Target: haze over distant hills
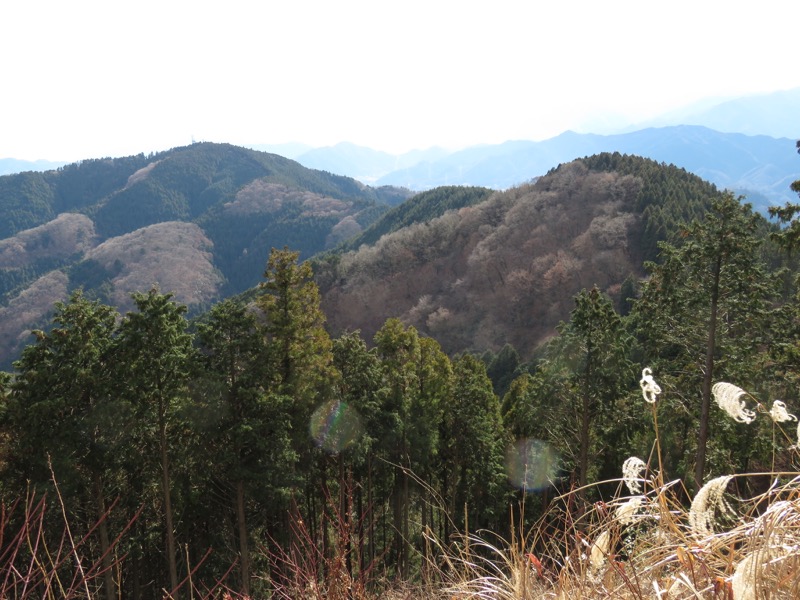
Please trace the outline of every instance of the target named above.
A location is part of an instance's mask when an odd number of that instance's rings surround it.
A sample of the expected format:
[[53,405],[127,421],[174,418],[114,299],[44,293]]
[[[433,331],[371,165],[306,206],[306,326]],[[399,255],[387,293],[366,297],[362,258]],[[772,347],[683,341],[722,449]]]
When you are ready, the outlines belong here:
[[788,187],[799,171],[794,139],[716,132],[703,127],[685,125],[647,129],[625,134],[607,136],[569,132],[542,142],[514,141],[498,145],[469,148],[438,160],[421,163],[409,168],[392,172],[377,179],[376,185],[396,185],[416,189],[426,189],[442,185],[476,185],[498,189],[506,189],[544,174],[559,164],[601,152],[616,152],[640,156],[684,168],[720,187],[745,195],[758,209],[790,200],[795,196]]
[[305,166],[353,177],[368,184],[400,186],[415,190],[424,190],[444,185],[465,185],[505,189],[543,175],[561,163],[600,152],[618,152],[640,156],[681,167],[721,187],[746,196],[759,210],[795,199],[788,186],[796,177],[798,169],[794,141],[800,138],[800,121],[797,117],[800,95],[799,89],[693,105],[639,125],[604,134],[567,132],[553,138],[541,141],[518,140],[451,151],[439,148],[394,155],[346,143],[298,152],[292,157]]
[[351,176],[369,184],[404,186],[417,191],[443,185],[473,185],[503,190],[544,174],[559,164],[599,152],[620,152],[649,158],[681,167],[721,187],[743,194],[759,209],[794,199],[787,185],[795,179],[798,171],[794,140],[800,139],[800,120],[797,116],[800,105],[800,88],[773,93],[694,105],[636,126],[627,125],[623,130],[601,134],[568,132],[544,141],[510,141],[500,144],[475,146],[454,152],[435,147],[427,151],[393,155],[345,143],[306,151],[292,157],[305,166]]
[[[513,216],[504,226],[515,230],[512,203],[538,211],[557,189],[572,190],[573,175],[584,182],[573,193],[600,211],[569,248],[556,249],[563,240],[551,240],[540,262],[551,266],[541,272],[521,266],[503,275],[501,286],[523,286],[559,269],[579,273],[586,255],[614,256],[601,266],[611,274],[600,283],[588,275],[574,285],[599,284],[612,295],[627,275],[641,275],[637,266],[676,221],[698,215],[699,200],[712,194],[697,181],[744,193],[757,210],[797,199],[790,186],[800,172],[795,138],[718,131],[700,124],[680,124],[607,135],[567,132],[546,141],[512,141],[451,152],[438,148],[395,155],[349,144],[315,149],[296,144],[258,147],[268,154],[226,144],[201,143],[160,153],[116,158],[91,158],[42,173],[56,164],[27,163],[28,171],[0,178],[0,365],[26,340],[25,330],[42,324],[54,302],[80,286],[125,310],[129,292],[158,282],[197,312],[220,298],[246,289],[259,282],[270,246],[286,246],[301,251],[302,259],[338,247],[343,263],[326,268],[332,325],[374,328],[392,311],[432,334],[450,336],[453,350],[501,343],[486,332],[503,330],[489,319],[474,340],[458,337],[468,320],[438,318],[461,310],[448,294],[463,289],[468,272],[463,269],[491,249],[481,241],[487,231],[461,227],[499,211]],[[746,103],[729,102],[694,114],[753,128],[770,124],[761,113],[770,106],[787,121],[787,130],[795,126],[784,109],[792,107],[794,96],[789,93],[750,101],[754,116],[745,124]],[[542,309],[551,312],[540,333],[543,337],[567,307],[575,289],[554,286]],[[438,248],[455,254],[429,263],[409,255],[413,247],[426,256]],[[555,219],[563,199],[555,205],[551,224],[542,223],[538,243],[564,224]],[[641,196],[653,180],[673,182],[654,196]],[[606,163],[583,159],[584,167],[557,168],[606,151]],[[433,225],[452,227],[439,238],[427,238]],[[659,205],[668,196],[675,204],[668,219]],[[412,191],[437,188],[406,203]],[[0,166],[25,167],[24,161],[0,161]],[[511,246],[529,244],[529,231]],[[620,197],[627,208],[622,216],[616,213]],[[611,230],[622,245],[606,243]],[[588,176],[584,169],[617,175]],[[381,310],[367,311],[364,298]],[[444,289],[445,273],[456,274]],[[593,262],[585,273],[600,272]],[[642,231],[651,247],[643,247]],[[541,186],[524,185],[542,179]],[[278,154],[295,155],[296,162]],[[509,190],[494,197],[493,190]]]
[[786,137],[793,139],[800,139],[800,87],[766,94],[755,95],[714,102],[707,101],[691,105],[682,109],[670,112],[651,120],[628,127],[623,131],[606,133],[621,133],[645,128],[678,125],[698,125],[726,133],[742,133],[748,135],[765,135],[777,138]]
[[[787,186],[798,174],[795,140],[800,139],[800,88],[766,94],[700,102],[643,123],[622,125],[613,131],[596,124],[595,133],[565,132],[553,138],[541,141],[519,140],[489,145],[481,145],[455,151],[437,147],[398,154],[392,154],[346,142],[318,149],[302,143],[254,144],[251,148],[276,154],[298,161],[304,166],[354,178],[369,185],[396,185],[419,191],[443,185],[465,185],[505,189],[542,175],[559,164],[599,152],[619,152],[641,156],[681,167],[721,187],[743,194],[760,210],[771,204],[780,204],[795,198]],[[0,158],[0,175],[28,170],[41,171],[58,167],[64,163],[41,161],[31,162]]]

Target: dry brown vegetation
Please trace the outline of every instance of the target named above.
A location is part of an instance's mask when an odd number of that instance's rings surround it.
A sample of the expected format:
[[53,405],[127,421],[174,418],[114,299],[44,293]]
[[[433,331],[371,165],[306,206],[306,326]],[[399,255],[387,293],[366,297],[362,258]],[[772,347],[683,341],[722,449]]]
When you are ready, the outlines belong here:
[[[177,301],[192,306],[206,305],[217,298],[222,278],[215,268],[210,250],[212,244],[197,225],[183,222],[170,222],[153,225],[122,236],[112,238],[97,246],[92,222],[88,217],[77,214],[64,214],[47,224],[21,233],[0,243],[0,268],[22,268],[40,258],[64,258],[77,255],[96,262],[115,276],[110,280],[109,301],[122,312],[134,308],[130,295],[133,291],[146,291],[156,284],[165,292],[173,292]],[[69,277],[64,271],[54,270],[37,279],[8,300],[8,304],[0,309],[0,363],[7,361],[29,342],[29,331],[44,322],[52,311],[55,302],[66,300],[69,290]]]
[[352,211],[352,203],[346,201],[325,196],[309,191],[280,184],[272,183],[263,179],[258,179],[245,186],[237,192],[235,200],[224,205],[224,210],[233,214],[242,215],[276,212],[289,204],[301,207],[304,216],[322,216],[339,215],[343,217]]
[[641,272],[642,257],[634,254],[631,239],[637,234],[641,219],[632,209],[641,182],[633,176],[588,171],[581,163],[573,163],[535,183],[492,195],[487,201],[383,237],[376,245],[345,254],[334,272],[321,273],[323,308],[334,331],[360,329],[370,337],[388,317],[401,315],[403,320],[439,340],[446,351],[499,349],[507,342],[518,348],[534,348],[568,315],[574,294],[595,285],[617,299],[619,286],[628,274]]
[[14,356],[23,346],[29,342],[30,330],[35,327],[41,325],[52,311],[55,302],[65,299],[68,291],[68,278],[62,271],[52,271],[38,279],[9,302],[8,306],[0,307],[0,362],[7,360],[10,356]]
[[46,224],[20,232],[12,237],[0,241],[0,268],[20,268],[33,264],[38,258],[64,258],[87,251],[96,244],[94,225],[91,219],[83,215],[75,213],[64,213]]
[[146,179],[155,167],[161,161],[157,160],[150,163],[146,166],[138,170],[131,175],[128,179],[124,188],[122,189],[126,189],[137,183],[138,183]]
[[162,291],[174,293],[176,301],[190,306],[211,302],[217,295],[218,288],[222,281],[221,277],[215,270],[209,250],[212,244],[197,225],[184,222],[167,222],[149,226],[128,234],[110,239],[86,254],[86,258],[96,261],[108,270],[113,270],[115,263],[121,264],[121,271],[112,279],[113,291],[111,295],[111,302],[122,311],[131,309],[133,305],[129,294],[136,291],[146,291],[155,285],[161,286]]

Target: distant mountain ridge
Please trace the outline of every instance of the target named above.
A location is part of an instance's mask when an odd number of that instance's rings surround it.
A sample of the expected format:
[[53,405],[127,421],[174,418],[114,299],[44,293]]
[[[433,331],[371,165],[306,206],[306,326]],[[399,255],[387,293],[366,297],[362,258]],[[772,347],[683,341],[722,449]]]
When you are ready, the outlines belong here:
[[[798,171],[794,139],[720,132],[698,125],[678,125],[666,127],[644,129],[622,134],[606,135],[566,132],[553,138],[539,142],[521,140],[492,145],[476,146],[431,159],[378,176],[386,167],[387,157],[382,153],[380,162],[372,159],[369,149],[362,148],[356,153],[350,145],[345,153],[339,153],[336,146],[315,154],[314,167],[326,170],[337,168],[338,172],[358,177],[357,173],[370,173],[369,178],[377,185],[394,185],[416,190],[424,190],[446,185],[462,185],[506,189],[547,173],[552,168],[577,158],[603,152],[617,152],[639,156],[681,167],[723,188],[746,196],[762,212],[767,206],[792,200],[795,196],[787,186],[797,178]],[[297,158],[301,163],[307,155],[301,155]],[[364,157],[364,162],[355,162],[357,157]]]
[[0,176],[28,171],[45,171],[59,168],[67,163],[63,162],[44,160],[29,161],[12,158],[0,158]]
[[800,139],[800,88],[792,89],[723,100],[711,103],[705,102],[680,109],[628,128],[630,131],[653,127],[661,127],[681,125],[700,125],[723,133],[739,133],[747,135],[765,135],[776,138]]

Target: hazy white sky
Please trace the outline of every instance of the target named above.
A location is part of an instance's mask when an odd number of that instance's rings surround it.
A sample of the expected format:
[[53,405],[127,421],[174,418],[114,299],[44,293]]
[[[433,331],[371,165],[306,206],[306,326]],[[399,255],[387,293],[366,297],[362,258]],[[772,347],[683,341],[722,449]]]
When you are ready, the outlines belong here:
[[67,160],[146,153],[203,140],[247,145],[296,141],[318,146],[348,141],[392,152],[439,145],[451,148],[516,139],[546,139],[568,129],[591,131],[610,118],[636,122],[707,97],[725,97],[800,87],[797,53],[800,2],[789,0],[742,2],[707,0],[648,1],[644,0],[484,0],[477,2],[434,0],[333,0],[118,1],[10,0],[0,10],[0,158]]

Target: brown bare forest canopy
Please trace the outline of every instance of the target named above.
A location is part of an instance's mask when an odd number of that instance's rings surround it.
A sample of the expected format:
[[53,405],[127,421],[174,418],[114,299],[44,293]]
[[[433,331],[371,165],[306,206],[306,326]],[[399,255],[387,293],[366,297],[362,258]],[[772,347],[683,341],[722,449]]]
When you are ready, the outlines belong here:
[[574,295],[582,289],[596,285],[618,300],[620,283],[631,273],[641,273],[642,258],[637,243],[643,224],[635,205],[643,183],[637,176],[590,170],[579,161],[559,169],[534,183],[493,194],[488,200],[403,229],[380,239],[375,245],[344,254],[338,262],[320,265],[319,278],[323,292],[323,308],[334,331],[361,329],[366,338],[374,334],[388,316],[397,316],[438,340],[446,351],[498,349],[509,342],[526,356],[551,334],[559,321],[568,317]]

